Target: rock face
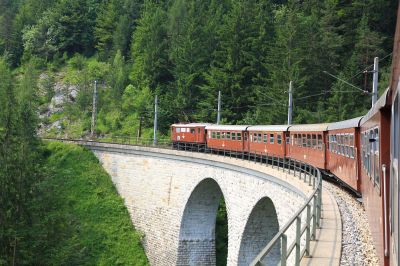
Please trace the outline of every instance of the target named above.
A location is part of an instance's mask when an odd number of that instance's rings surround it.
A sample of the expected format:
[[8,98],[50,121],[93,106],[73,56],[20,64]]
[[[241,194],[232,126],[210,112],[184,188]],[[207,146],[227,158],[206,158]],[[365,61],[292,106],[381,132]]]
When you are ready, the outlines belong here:
[[65,84],[61,82],[56,82],[54,85],[54,96],[53,96],[49,105],[49,110],[51,113],[55,113],[63,110],[63,108],[65,104],[70,102],[74,102],[77,96],[78,92],[78,87],[77,85],[73,85]]
[[[54,77],[46,73],[42,73],[39,77],[38,88],[39,86],[39,96],[51,98],[49,102],[41,106],[39,117],[40,119],[44,120],[48,118],[54,114],[62,112],[64,109],[66,104],[75,102],[79,91],[78,85],[63,83],[63,77],[60,73]],[[64,118],[60,118],[59,120],[54,121],[50,124],[45,124],[43,123],[40,125],[39,134],[43,133],[50,129],[60,129]]]

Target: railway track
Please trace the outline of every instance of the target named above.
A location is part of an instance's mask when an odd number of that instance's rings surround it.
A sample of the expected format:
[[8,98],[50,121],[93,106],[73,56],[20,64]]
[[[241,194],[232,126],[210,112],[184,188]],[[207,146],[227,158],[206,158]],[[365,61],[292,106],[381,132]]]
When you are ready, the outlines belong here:
[[370,232],[367,218],[364,207],[351,192],[340,186],[331,182],[324,180],[323,185],[323,189],[326,189],[332,193],[338,205],[341,214],[342,224],[342,251],[340,265],[350,266],[359,265],[361,266],[366,265],[379,266],[379,260],[373,244],[373,240]]

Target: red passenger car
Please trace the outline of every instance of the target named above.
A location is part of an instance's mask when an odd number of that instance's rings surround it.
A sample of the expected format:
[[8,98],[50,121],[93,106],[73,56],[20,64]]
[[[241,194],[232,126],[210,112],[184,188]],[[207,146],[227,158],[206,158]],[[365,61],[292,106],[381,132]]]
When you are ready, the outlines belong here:
[[228,150],[240,152],[244,151],[248,152],[248,140],[247,142],[248,137],[246,129],[249,126],[245,125],[206,125],[207,137],[207,147],[213,149]]
[[186,124],[175,124],[171,125],[171,139],[174,144],[181,143],[191,144],[196,145],[205,145],[206,143],[206,136],[205,127],[210,124],[202,123],[190,123]]
[[389,170],[390,160],[390,107],[388,90],[386,90],[370,111],[364,116],[360,123],[361,153],[360,157],[361,163],[361,190],[371,232],[379,258],[382,264],[388,265],[388,251],[389,245],[388,240],[389,236],[388,213],[388,191],[389,182],[388,178],[390,174]]
[[294,125],[289,127],[290,139],[290,145],[288,145],[287,153],[288,157],[298,160],[322,169],[326,169],[325,140],[327,129],[328,124],[310,124],[306,125]]
[[328,148],[326,152],[327,154],[327,169],[342,181],[351,187],[354,191],[360,192],[360,181],[359,177],[360,165],[359,160],[360,156],[359,149],[360,145],[359,140],[359,126],[362,116],[354,119],[328,124]]
[[399,112],[400,108],[400,82],[395,90],[392,91],[393,95],[392,107],[391,128],[391,158],[390,177],[391,175],[390,184],[390,192],[389,190],[390,200],[389,202],[390,206],[389,213],[386,214],[391,218],[390,221],[390,226],[391,239],[389,248],[390,252],[391,264],[394,265],[400,265],[399,246],[399,217],[399,193],[400,189],[399,178],[400,162],[399,158],[400,152],[400,116]]
[[286,154],[286,134],[289,126],[285,125],[262,125],[258,126],[251,126],[247,128],[249,136],[249,148],[250,152],[255,153],[267,153],[275,156],[284,157]]

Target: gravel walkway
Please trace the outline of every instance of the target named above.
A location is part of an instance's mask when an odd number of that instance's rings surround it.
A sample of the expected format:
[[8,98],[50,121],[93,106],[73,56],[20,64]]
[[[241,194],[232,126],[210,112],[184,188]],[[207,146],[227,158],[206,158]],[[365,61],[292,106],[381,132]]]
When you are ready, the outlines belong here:
[[379,262],[370,232],[366,214],[363,205],[351,194],[342,188],[327,181],[323,181],[323,188],[329,190],[335,198],[341,214],[342,222],[342,252],[340,265],[351,265],[349,266],[358,265],[375,265],[379,266]]

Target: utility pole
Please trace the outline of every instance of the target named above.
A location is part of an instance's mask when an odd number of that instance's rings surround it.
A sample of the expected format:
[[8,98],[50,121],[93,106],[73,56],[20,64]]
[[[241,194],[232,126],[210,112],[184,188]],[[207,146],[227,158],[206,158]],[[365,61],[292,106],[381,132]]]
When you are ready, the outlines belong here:
[[217,124],[221,123],[220,122],[221,114],[221,91],[219,91],[218,94],[218,105],[217,120]]
[[378,96],[378,77],[379,69],[378,71],[379,58],[377,57],[375,57],[374,60],[373,78],[373,82],[372,97],[372,106],[374,106],[377,100]]
[[293,102],[292,95],[292,81],[290,81],[289,86],[289,92],[288,113],[288,125],[291,125],[292,121]]
[[96,121],[97,103],[97,82],[95,79],[94,83],[93,98],[92,114],[91,129],[91,137],[89,138],[93,139],[94,138],[96,133],[95,134],[96,128]]
[[155,109],[154,118],[154,132],[153,145],[156,145],[157,143],[157,124],[158,108],[158,95],[156,95],[155,98],[155,107],[154,111]]

